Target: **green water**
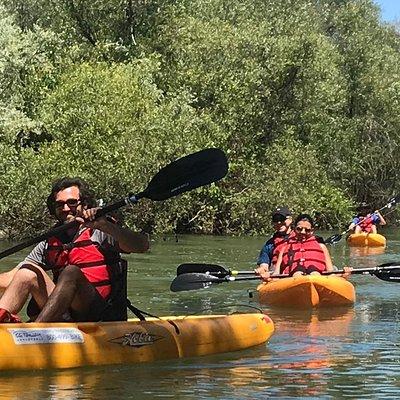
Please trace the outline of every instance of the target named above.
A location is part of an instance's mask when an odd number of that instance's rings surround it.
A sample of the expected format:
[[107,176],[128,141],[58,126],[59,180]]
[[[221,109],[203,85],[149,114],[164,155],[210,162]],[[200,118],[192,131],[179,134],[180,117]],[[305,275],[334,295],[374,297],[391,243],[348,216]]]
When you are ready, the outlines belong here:
[[[182,360],[127,366],[116,366],[58,371],[43,371],[24,373],[4,373],[0,375],[0,399],[142,399],[165,398],[194,399],[263,399],[267,397],[302,398],[397,398],[400,391],[400,335],[398,322],[400,313],[400,284],[382,282],[375,277],[358,275],[350,278],[356,287],[357,299],[355,308],[320,311],[290,311],[283,309],[266,309],[275,323],[276,330],[268,344],[240,352]],[[194,236],[179,236],[177,242],[174,237],[154,238],[150,252],[146,254],[129,256],[129,297],[137,307],[159,315],[215,313],[226,313],[239,310],[247,311],[246,305],[261,306],[249,300],[248,291],[255,288],[256,282],[241,282],[225,283],[207,290],[173,293],[168,290],[178,265],[187,262],[204,262],[221,264],[234,269],[252,269],[264,239],[263,237],[238,238]],[[387,262],[400,260],[400,230],[382,230],[388,240],[388,247],[383,251],[348,248],[343,241],[330,249],[334,262],[339,267],[349,264],[355,267],[371,267]],[[2,260],[0,270],[8,270],[24,257],[27,250]],[[10,243],[1,243],[0,248],[5,250]],[[325,237],[332,233],[321,233]]]

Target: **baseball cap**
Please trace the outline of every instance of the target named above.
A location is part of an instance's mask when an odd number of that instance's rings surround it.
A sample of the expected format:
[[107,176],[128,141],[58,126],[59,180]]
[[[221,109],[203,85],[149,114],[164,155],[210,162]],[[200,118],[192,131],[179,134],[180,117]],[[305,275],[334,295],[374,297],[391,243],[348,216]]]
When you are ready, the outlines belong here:
[[284,206],[279,206],[274,210],[272,214],[272,218],[273,220],[280,216],[282,216],[285,218],[292,215],[292,214],[288,208]]

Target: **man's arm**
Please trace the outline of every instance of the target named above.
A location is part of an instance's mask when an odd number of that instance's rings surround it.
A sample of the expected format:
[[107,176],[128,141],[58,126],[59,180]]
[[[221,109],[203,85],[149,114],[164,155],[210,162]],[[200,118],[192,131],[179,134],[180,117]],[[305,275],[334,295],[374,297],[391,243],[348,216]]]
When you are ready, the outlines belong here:
[[106,221],[106,223],[102,224],[101,228],[96,228],[112,236],[118,244],[118,246],[122,252],[127,253],[142,253],[146,252],[149,248],[149,240],[147,234],[138,233],[134,232],[127,228],[122,227],[112,222]]
[[359,222],[359,218],[355,217],[352,221],[348,228],[349,231],[354,229],[358,224]]
[[272,254],[273,248],[273,244],[268,241],[263,245],[263,246],[260,252],[257,263],[258,267],[265,267],[269,268],[269,266],[271,263]]
[[271,277],[273,277],[273,275],[277,275],[280,274],[281,265],[283,260],[283,253],[284,255],[286,251],[287,253],[288,245],[285,245],[280,252],[278,256],[277,261],[275,265],[274,270]]
[[377,209],[374,213],[375,217],[375,221],[374,222],[379,224],[380,225],[386,225],[386,221],[382,215]]
[[95,220],[95,216],[98,208],[83,210],[83,218],[77,216],[76,220],[84,224],[84,226],[101,231],[111,236],[118,244],[120,250],[125,253],[145,253],[149,248],[149,242],[148,235],[134,232],[127,228],[122,227],[114,222],[109,220],[105,217],[101,217]]

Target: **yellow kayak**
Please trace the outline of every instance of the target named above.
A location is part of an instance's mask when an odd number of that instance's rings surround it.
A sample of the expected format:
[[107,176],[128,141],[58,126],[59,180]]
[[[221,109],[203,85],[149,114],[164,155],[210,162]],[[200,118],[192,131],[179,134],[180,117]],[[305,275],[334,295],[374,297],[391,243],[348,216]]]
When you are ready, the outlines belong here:
[[261,284],[257,287],[259,302],[265,304],[276,306],[298,308],[305,308],[331,306],[343,306],[352,305],[355,300],[355,290],[353,285],[344,278],[332,275],[322,276],[324,275],[303,275],[294,277],[279,279],[274,280],[270,282]]
[[143,321],[136,319],[120,322],[84,323],[40,323],[0,324],[0,371],[9,370],[29,370],[53,368],[67,368],[113,364],[128,364],[206,355],[241,350],[264,343],[269,339],[274,330],[274,324],[266,314],[253,314],[163,317],[162,320],[153,318]]
[[359,247],[366,246],[371,247],[375,247],[386,246],[386,238],[382,235],[378,234],[366,233],[360,233],[358,234],[352,234],[348,236],[347,241],[348,245],[350,246]]

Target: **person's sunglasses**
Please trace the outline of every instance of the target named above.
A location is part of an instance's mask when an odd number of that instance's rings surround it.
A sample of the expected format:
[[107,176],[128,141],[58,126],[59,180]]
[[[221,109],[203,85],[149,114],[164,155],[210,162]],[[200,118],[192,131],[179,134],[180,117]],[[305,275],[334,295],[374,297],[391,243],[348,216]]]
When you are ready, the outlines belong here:
[[61,209],[59,208],[64,208],[65,203],[69,208],[73,208],[76,207],[81,204],[81,200],[79,199],[68,199],[65,201],[56,201],[55,203],[55,207]]
[[313,230],[312,228],[298,227],[295,228],[296,232],[301,233],[303,232],[303,230],[308,234],[312,232]]

